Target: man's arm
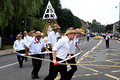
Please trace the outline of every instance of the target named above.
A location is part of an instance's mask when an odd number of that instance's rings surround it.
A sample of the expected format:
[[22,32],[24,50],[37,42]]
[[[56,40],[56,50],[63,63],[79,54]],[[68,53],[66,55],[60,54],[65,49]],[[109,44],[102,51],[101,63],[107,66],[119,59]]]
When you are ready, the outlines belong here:
[[50,52],[47,47],[44,47],[47,52]]
[[68,54],[69,55],[68,58],[71,59],[71,54],[69,49]]
[[25,55],[28,56],[28,48],[29,47],[25,46]]
[[57,62],[56,61],[56,51],[53,51],[53,63]]
[[51,46],[52,40],[52,35],[49,33],[48,35],[47,42],[50,48],[51,50],[52,48],[52,44]]
[[83,52],[77,43],[77,47],[79,51],[83,54]]
[[52,48],[52,47],[51,43],[48,43],[48,44],[50,48],[51,50]]

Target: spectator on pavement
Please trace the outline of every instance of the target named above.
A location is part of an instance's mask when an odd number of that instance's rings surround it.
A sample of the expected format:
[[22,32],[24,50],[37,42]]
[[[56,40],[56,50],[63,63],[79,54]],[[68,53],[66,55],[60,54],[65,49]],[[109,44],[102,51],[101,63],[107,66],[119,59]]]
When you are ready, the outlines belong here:
[[10,38],[10,43],[12,46],[13,42],[13,35],[11,33]]

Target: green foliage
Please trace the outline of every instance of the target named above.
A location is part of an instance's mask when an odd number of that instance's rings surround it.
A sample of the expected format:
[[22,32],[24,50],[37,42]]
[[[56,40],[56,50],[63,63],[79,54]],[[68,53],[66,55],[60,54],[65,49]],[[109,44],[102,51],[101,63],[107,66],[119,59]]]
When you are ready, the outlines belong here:
[[45,21],[44,20],[40,18],[41,19],[33,18],[32,17],[32,21],[31,25],[34,30],[38,30],[42,31],[44,27]]
[[64,8],[66,9],[62,9],[61,12],[62,15],[59,16],[59,18],[58,22],[61,27],[62,30],[64,31],[70,27],[74,26],[73,25],[74,18],[72,12],[68,9]]
[[102,25],[94,19],[90,25],[90,30],[91,28],[92,32],[97,32],[102,33],[100,32],[105,32],[105,26]]
[[[39,11],[42,4],[43,4],[43,0],[0,0],[0,35],[4,36],[9,37],[11,33],[15,36],[20,32],[22,32],[26,29],[27,30],[31,30],[37,27],[37,29],[42,29],[44,23],[42,19],[41,18],[37,18],[34,16],[39,15],[39,12],[41,11]],[[28,27],[23,27],[22,24],[22,17],[26,17],[31,19],[32,20],[31,25],[28,29]],[[3,40],[5,39],[3,36]]]
[[[42,19],[43,15],[49,0],[0,0],[0,37],[2,34],[2,36],[4,35],[3,40],[6,41],[8,40],[4,40],[5,38],[9,39],[10,34],[13,34],[15,40],[15,36],[20,32],[23,32],[25,30],[29,31],[33,29],[43,31],[43,29],[45,25],[45,21],[43,20]],[[61,5],[60,0],[50,0],[53,7],[58,18],[57,21],[60,26],[61,26],[61,31],[65,31],[67,28],[72,27],[76,28],[81,27],[81,23],[79,18],[73,15],[73,13],[68,9],[62,9]],[[25,17],[31,19],[31,23],[30,27],[26,26],[27,27],[22,26],[22,18]]]
[[74,16],[74,28],[80,28],[82,26],[81,21],[77,16]]

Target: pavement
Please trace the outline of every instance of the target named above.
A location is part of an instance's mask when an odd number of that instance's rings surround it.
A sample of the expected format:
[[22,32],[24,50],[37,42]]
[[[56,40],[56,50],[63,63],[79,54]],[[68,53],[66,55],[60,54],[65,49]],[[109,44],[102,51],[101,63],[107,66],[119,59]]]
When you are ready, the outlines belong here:
[[13,54],[10,52],[14,50],[12,49],[8,49],[4,50],[0,50],[0,56],[8,55]]

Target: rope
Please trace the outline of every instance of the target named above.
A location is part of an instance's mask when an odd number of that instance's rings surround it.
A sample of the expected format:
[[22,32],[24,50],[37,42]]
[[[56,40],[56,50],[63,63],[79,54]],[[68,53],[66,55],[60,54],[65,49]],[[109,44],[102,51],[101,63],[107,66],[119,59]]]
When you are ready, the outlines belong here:
[[[106,69],[114,67],[116,67],[120,68],[120,66],[116,66],[119,64],[120,64],[120,63],[116,63],[115,65],[95,65],[93,64],[89,61],[88,60],[82,53],[82,57],[86,60],[88,64],[77,64],[79,63],[74,64],[68,63],[70,64],[66,63],[59,63],[59,65],[70,65],[83,66],[91,66],[101,69]],[[21,55],[22,54],[15,52],[18,54],[22,56],[35,59],[41,60],[49,62],[53,62],[51,60],[40,58],[38,58],[30,56]],[[101,45],[102,39],[97,45],[98,47],[100,43]],[[97,48],[96,46],[94,50]],[[92,49],[91,53],[93,51]],[[80,56],[79,54],[78,57]],[[65,59],[64,61],[66,61]]]
[[[70,64],[66,63],[59,63],[59,65],[70,65],[83,66],[91,66],[99,68],[101,67],[108,67],[112,68],[113,67],[120,68],[120,66],[112,65],[96,65],[90,64],[92,65],[86,64],[81,64],[75,63],[77,64],[72,64],[68,63]],[[35,59],[41,60],[49,62],[51,62],[53,61],[41,58],[38,58],[30,56],[26,56],[22,55],[20,56],[22,56]],[[21,53],[13,52],[15,53],[20,55],[20,54]],[[83,57],[85,58],[84,55]],[[90,63],[89,60],[88,62]],[[105,68],[101,68],[103,69]]]
[[50,60],[45,59],[41,58],[38,58],[30,56],[21,55],[21,54],[14,51],[14,53],[19,54],[21,56],[31,58],[41,60],[49,62],[53,62]]

